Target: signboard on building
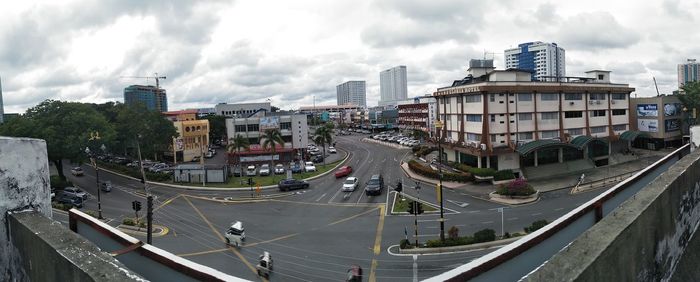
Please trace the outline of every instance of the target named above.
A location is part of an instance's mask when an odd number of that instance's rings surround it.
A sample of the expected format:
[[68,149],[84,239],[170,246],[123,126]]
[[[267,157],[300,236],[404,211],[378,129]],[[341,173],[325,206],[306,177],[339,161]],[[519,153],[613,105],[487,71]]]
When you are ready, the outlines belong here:
[[176,138],[175,143],[175,150],[178,151],[183,151],[184,149],[184,142],[182,138]]
[[249,156],[242,156],[240,157],[240,161],[244,163],[247,162],[258,162],[269,161],[273,160],[277,161],[279,160],[279,155],[275,154],[273,159],[273,156],[269,155]]
[[681,130],[680,129],[681,126],[680,119],[668,119],[666,120],[665,121],[665,131],[668,132]]
[[259,127],[260,131],[264,131],[270,129],[279,129],[280,127],[279,117],[275,116],[271,116],[273,117],[261,117],[260,120]]
[[682,104],[678,103],[668,103],[664,104],[664,116],[676,116],[681,114],[682,110]]
[[653,120],[639,119],[638,122],[638,127],[639,131],[648,132],[658,132],[658,122],[657,120]]
[[658,115],[658,106],[655,104],[638,104],[637,107],[637,116],[640,117],[657,117]]

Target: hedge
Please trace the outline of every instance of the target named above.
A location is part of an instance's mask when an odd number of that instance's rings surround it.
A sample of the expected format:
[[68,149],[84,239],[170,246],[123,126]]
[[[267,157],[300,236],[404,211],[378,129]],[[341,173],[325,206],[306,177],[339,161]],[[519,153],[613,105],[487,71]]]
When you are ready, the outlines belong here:
[[[135,168],[128,167],[116,164],[101,162],[100,161],[99,166],[136,178],[141,179],[141,173],[139,169]],[[172,176],[168,174],[160,173],[152,173],[144,169],[145,177],[146,175],[147,180],[152,181],[157,181],[159,182],[171,180]]]
[[417,157],[422,157],[431,153],[437,149],[434,147],[430,147],[426,146],[422,148],[415,153]]
[[496,170],[489,168],[472,168],[468,171],[472,174],[477,176],[484,177],[494,176],[497,172]]
[[502,195],[511,196],[526,196],[534,194],[536,192],[532,186],[528,184],[525,179],[520,178],[516,179],[505,185],[500,185],[495,193]]
[[524,227],[524,231],[527,233],[530,233],[535,231],[547,225],[549,221],[545,220],[539,220],[534,222],[529,226],[528,227]]
[[495,231],[491,229],[484,229],[474,233],[473,236],[468,236],[452,238],[446,238],[444,243],[439,240],[441,239],[430,240],[426,241],[426,246],[431,248],[438,247],[444,247],[473,244],[485,242],[495,241],[496,237],[495,235]]
[[[435,179],[439,179],[439,172],[435,171],[428,167],[422,165],[414,160],[408,162],[409,167],[413,172],[423,176]],[[455,173],[443,172],[443,177],[441,178],[445,181],[468,182],[473,180],[473,176],[468,173]]]
[[472,168],[472,167],[465,164],[460,163],[456,162],[449,162],[448,164],[453,168],[461,171],[467,173],[469,173]]
[[515,179],[514,172],[513,174],[512,170],[499,170],[501,171],[497,171],[494,175],[494,181],[499,181],[504,180]]
[[[134,226],[136,226],[136,223],[134,219],[132,218],[124,218],[122,223],[125,225]],[[147,227],[147,226],[146,222],[142,220],[142,221],[139,222],[138,226],[142,228]]]
[[64,204],[56,202],[52,202],[52,208],[53,208],[61,210],[66,211],[70,210],[72,207],[72,205]]

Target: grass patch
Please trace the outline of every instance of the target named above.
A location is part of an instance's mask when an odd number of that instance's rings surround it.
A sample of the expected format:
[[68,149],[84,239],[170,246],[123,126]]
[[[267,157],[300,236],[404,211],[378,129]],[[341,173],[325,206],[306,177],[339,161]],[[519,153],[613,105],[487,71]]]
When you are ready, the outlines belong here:
[[[392,213],[407,212],[409,206],[412,201],[411,199],[404,197],[402,201],[401,197],[398,195],[399,194],[395,195],[393,204],[392,209]],[[431,205],[429,205],[422,201],[420,202],[423,202],[423,208],[424,212],[435,211],[439,210]]]
[[[231,176],[227,183],[207,183],[206,186],[209,187],[234,188],[247,188],[251,187],[247,183],[248,176],[237,177]],[[306,179],[326,172],[332,169],[343,160],[339,160],[325,165],[321,164],[316,164],[317,172],[305,172],[292,174],[292,177],[296,179]],[[252,178],[255,183],[254,188],[258,183],[262,186],[276,185],[281,180],[286,178],[286,172],[285,174],[265,176],[256,176]],[[178,183],[176,184],[189,185],[196,185],[196,183]]]

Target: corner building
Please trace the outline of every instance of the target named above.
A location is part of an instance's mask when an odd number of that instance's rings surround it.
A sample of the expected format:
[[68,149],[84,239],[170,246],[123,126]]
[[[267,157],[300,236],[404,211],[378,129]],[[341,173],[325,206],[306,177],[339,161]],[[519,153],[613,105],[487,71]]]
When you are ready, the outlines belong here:
[[626,147],[638,136],[629,131],[629,95],[635,90],[626,84],[611,84],[608,71],[589,71],[586,77],[564,77],[561,82],[533,81],[530,72],[519,70],[495,71],[491,68],[482,69],[470,68],[471,74],[462,80],[455,81],[452,86],[440,88],[433,94],[437,100],[438,117],[445,124],[438,133],[444,147],[443,158],[475,167],[513,170],[517,174],[522,174],[524,168],[577,160],[594,165],[606,165],[611,151]]

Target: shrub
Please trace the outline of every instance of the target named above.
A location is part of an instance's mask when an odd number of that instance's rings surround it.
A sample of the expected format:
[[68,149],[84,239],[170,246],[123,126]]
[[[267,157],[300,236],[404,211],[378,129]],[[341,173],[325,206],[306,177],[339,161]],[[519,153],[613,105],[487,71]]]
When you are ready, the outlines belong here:
[[465,164],[459,163],[453,163],[449,165],[458,170],[467,173],[471,171],[469,170],[473,168],[472,167]]
[[457,239],[459,237],[458,232],[459,234],[459,230],[456,226],[452,226],[448,231],[448,235],[450,239]]
[[513,170],[499,170],[501,171],[497,171],[494,175],[494,180],[497,181],[513,179],[515,178],[514,173],[511,171]]
[[[422,165],[414,160],[408,162],[409,167],[413,172],[423,176],[435,179],[439,179],[439,173],[436,171],[428,167]],[[443,172],[443,181],[469,182],[473,179],[472,175],[468,173],[453,173]]]
[[400,242],[400,247],[401,249],[405,249],[411,246],[410,241],[406,239],[402,239]]
[[446,238],[444,244],[440,239],[430,240],[426,241],[426,246],[430,248],[439,247],[445,247],[463,245],[467,245],[475,243],[475,241],[473,237],[469,236],[464,236],[466,237],[458,237],[454,239],[450,238]]
[[422,157],[431,153],[437,149],[435,147],[431,147],[425,146],[416,152],[416,154],[418,157]]
[[534,222],[529,226],[524,228],[525,233],[530,233],[535,231],[547,225],[549,221],[545,220],[539,220]]
[[412,152],[412,153],[416,154],[419,151],[427,147],[425,146],[415,146],[411,148]]
[[493,176],[495,175],[497,171],[493,169],[489,168],[471,168],[469,171],[471,174],[482,177],[486,177]]
[[505,185],[500,185],[496,192],[497,194],[511,196],[526,196],[534,194],[536,192],[532,186],[528,184],[526,180],[522,178],[518,178]]
[[132,226],[136,225],[135,224],[134,220],[131,218],[124,218],[122,224]]
[[70,205],[68,205],[56,202],[52,202],[52,208],[56,208],[57,209],[66,211],[71,210],[69,209],[73,207]]
[[61,189],[72,186],[72,183],[66,180],[62,180],[59,175],[51,175],[50,178],[50,186],[54,188]]
[[484,229],[474,233],[474,243],[488,242],[493,241],[496,239],[495,232],[494,230],[490,229]]
[[96,211],[88,210],[84,210],[86,211],[82,211],[89,215],[95,218],[98,218],[98,213]]

